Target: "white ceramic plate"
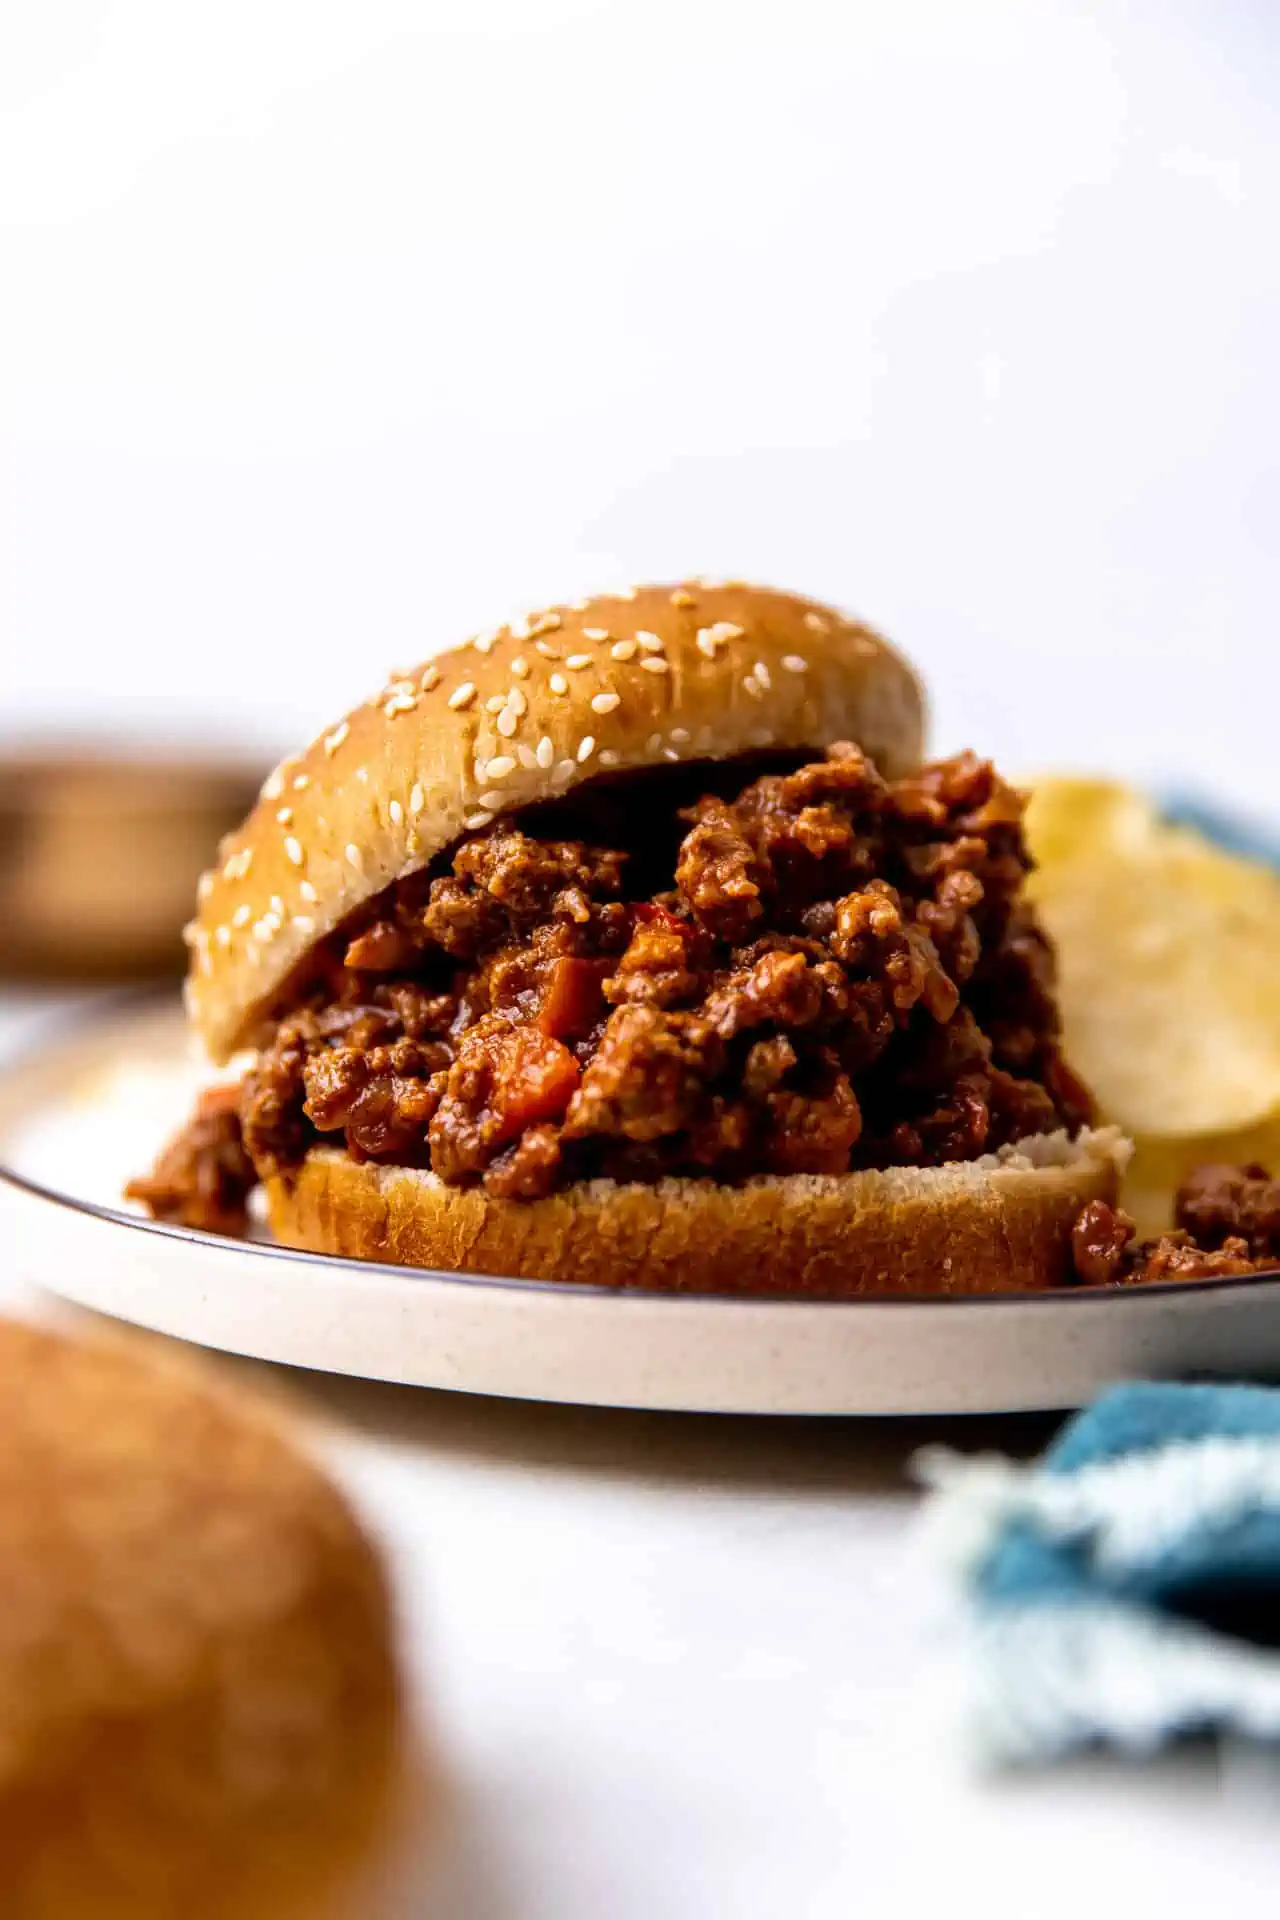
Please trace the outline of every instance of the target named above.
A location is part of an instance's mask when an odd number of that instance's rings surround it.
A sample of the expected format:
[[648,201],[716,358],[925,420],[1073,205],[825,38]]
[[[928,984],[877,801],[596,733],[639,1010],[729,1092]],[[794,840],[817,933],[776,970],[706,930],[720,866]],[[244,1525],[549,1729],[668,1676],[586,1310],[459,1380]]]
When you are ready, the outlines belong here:
[[1080,1291],[986,1299],[909,1299],[814,1302],[647,1295],[384,1267],[156,1226],[120,1206],[119,1189],[181,1117],[202,1075],[188,1060],[177,1010],[135,1007],[85,1024],[0,1080],[0,1199],[5,1207],[5,1245],[30,1279],[93,1309],[208,1346],[305,1367],[436,1387],[538,1399],[648,1408],[798,1414],[990,1412],[1073,1406],[1120,1377],[1280,1373],[1280,1277],[1093,1293]]

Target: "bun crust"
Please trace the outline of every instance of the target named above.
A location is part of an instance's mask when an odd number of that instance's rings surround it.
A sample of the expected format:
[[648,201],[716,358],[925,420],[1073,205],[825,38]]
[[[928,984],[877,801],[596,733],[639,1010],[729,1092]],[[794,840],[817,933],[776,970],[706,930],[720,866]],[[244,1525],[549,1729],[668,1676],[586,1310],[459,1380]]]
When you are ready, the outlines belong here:
[[188,1007],[196,1030],[217,1062],[253,1038],[254,1025],[309,950],[364,902],[497,814],[564,793],[602,773],[776,749],[820,749],[841,739],[860,744],[891,778],[919,764],[924,723],[923,691],[907,662],[880,636],[831,609],[790,594],[736,584],[641,588],[552,609],[466,642],[401,676],[271,775],[243,829],[222,843],[219,866],[201,881],[198,915],[189,928]]
[[857,1172],[841,1176],[762,1176],[734,1189],[699,1180],[669,1180],[653,1186],[591,1182],[533,1202],[491,1199],[480,1191],[452,1189],[427,1172],[357,1163],[335,1148],[313,1149],[292,1181],[267,1181],[268,1208],[275,1238],[291,1247],[401,1265],[610,1287],[628,1285],[669,1292],[848,1297],[863,1294],[985,1294],[1055,1287],[1069,1280],[1071,1227],[1082,1206],[1096,1197],[1114,1202],[1130,1147],[1116,1128],[1105,1128],[1070,1139],[1062,1133],[1034,1137],[979,1161],[936,1168]]
[[274,1920],[329,1911],[320,1896],[337,1888],[392,1812],[399,1738],[389,1599],[378,1560],[339,1493],[255,1404],[182,1362],[152,1359],[144,1349],[75,1342],[43,1330],[0,1321],[0,1594],[0,1908],[9,1920]]

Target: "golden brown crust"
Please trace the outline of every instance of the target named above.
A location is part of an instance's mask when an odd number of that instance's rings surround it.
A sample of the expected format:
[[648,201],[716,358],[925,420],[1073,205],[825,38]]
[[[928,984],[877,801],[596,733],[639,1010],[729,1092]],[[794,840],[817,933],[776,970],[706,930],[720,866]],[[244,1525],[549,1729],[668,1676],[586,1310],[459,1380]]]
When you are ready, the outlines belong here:
[[817,749],[841,739],[855,740],[893,777],[919,763],[924,699],[912,669],[882,638],[842,614],[794,595],[741,585],[692,582],[686,586],[642,588],[553,609],[466,642],[397,678],[271,776],[243,829],[222,843],[219,867],[201,882],[199,909],[187,935],[192,948],[187,1000],[195,1027],[215,1060],[226,1059],[310,948],[354,909],[495,813],[562,793],[599,773],[776,748]]
[[630,1285],[671,1292],[840,1297],[871,1293],[995,1293],[1054,1287],[1070,1277],[1070,1227],[1087,1200],[1115,1200],[1129,1145],[1113,1127],[1068,1141],[1064,1135],[1043,1136],[981,1162],[830,1176],[761,1177],[735,1189],[697,1180],[672,1180],[653,1186],[592,1183],[531,1202],[491,1199],[480,1191],[449,1188],[427,1173],[357,1163],[333,1148],[313,1149],[293,1181],[270,1180],[266,1189],[273,1232],[285,1245],[396,1264],[611,1287]]
[[329,1910],[316,1904],[350,1866],[390,1811],[399,1740],[389,1601],[379,1563],[340,1495],[256,1407],[186,1366],[0,1321],[0,1596],[0,1908],[10,1920],[277,1920]]

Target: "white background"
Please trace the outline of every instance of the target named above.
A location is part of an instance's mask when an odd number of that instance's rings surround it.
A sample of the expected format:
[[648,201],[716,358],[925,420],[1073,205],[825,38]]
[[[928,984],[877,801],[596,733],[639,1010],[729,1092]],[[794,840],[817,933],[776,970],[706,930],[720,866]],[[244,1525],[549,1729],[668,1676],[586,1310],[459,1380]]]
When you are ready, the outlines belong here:
[[0,692],[7,729],[77,725],[166,740],[196,732],[283,748],[398,664],[518,606],[624,580],[708,570],[794,585],[851,605],[899,638],[932,679],[940,744],[972,741],[1024,771],[1048,762],[1191,774],[1266,802],[1274,731],[1280,508],[1280,12],[1266,0],[789,0],[788,5],[676,0],[228,0],[19,3],[0,9]]

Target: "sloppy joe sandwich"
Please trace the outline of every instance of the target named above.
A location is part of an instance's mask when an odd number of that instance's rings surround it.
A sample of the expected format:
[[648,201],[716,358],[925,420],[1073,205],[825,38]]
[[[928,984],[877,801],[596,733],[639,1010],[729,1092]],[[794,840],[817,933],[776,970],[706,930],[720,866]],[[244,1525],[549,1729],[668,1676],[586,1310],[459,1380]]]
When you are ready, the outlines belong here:
[[250,1054],[239,1080],[215,1086],[134,1193],[160,1219],[224,1231],[242,1229],[250,1190],[261,1185],[272,1230],[286,1244],[371,1259],[558,1281],[752,1293],[967,1292],[1046,1287],[1069,1277],[1072,1223],[1090,1200],[1113,1201],[1126,1146],[1114,1129],[1094,1130],[1091,1097],[1061,1054],[1052,952],[1024,896],[1023,798],[973,753],[922,765],[923,699],[916,675],[884,638],[833,609],[778,591],[695,580],[555,607],[475,638],[398,676],[272,775],[243,829],[225,841],[190,928],[189,1017],[216,1063]]

